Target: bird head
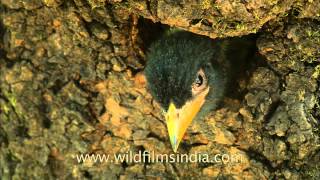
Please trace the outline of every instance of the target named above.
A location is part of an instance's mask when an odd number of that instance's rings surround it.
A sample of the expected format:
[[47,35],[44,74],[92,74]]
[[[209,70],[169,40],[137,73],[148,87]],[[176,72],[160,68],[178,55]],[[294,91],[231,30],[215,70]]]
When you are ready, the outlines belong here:
[[216,42],[209,38],[183,31],[180,31],[168,34],[152,44],[147,55],[147,65],[145,69],[145,74],[149,91],[155,100],[159,103],[163,110],[172,147],[175,153],[187,129],[193,121],[201,118],[211,110],[216,108],[225,91],[226,77],[225,68],[223,64],[224,60],[223,46],[220,42]]

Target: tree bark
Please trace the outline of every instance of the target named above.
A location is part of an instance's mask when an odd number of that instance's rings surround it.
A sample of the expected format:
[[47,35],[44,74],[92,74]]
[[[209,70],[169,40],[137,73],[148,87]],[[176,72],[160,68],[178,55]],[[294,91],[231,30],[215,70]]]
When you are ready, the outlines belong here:
[[[71,1],[57,0],[0,0],[0,179],[41,179],[45,178],[74,179],[85,178],[100,179],[163,178],[167,179],[180,178],[273,179],[320,179],[320,92],[319,88],[320,76],[320,5],[319,1],[295,0],[260,0],[256,1],[162,0],[75,0]],[[137,163],[131,162],[113,163],[109,162],[97,163],[92,162],[78,163],[76,156],[82,154],[121,154],[146,150],[158,154],[173,154],[160,108],[147,91],[143,70],[146,60],[144,56],[151,42],[160,37],[167,25],[214,38],[221,38],[246,35],[257,36],[257,57],[251,60],[246,71],[237,82],[240,96],[234,97],[226,97],[222,108],[210,114],[204,123],[207,129],[211,129],[215,137],[208,137],[201,132],[203,128],[195,121],[179,149],[179,154],[205,153],[214,158],[218,153],[240,158],[237,162],[165,163]]]

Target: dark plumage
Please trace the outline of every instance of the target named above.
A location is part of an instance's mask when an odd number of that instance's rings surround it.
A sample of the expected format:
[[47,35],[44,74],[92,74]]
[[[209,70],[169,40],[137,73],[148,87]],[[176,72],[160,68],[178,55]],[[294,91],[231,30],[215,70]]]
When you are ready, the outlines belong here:
[[204,72],[209,90],[205,97],[205,100],[195,119],[198,119],[209,112],[217,108],[224,96],[232,79],[237,72],[235,67],[247,57],[248,53],[248,47],[252,47],[252,41],[247,41],[241,38],[221,40],[213,40],[207,37],[194,34],[189,32],[181,31],[174,31],[167,34],[152,45],[147,55],[147,64],[145,72],[150,92],[155,99],[167,113],[171,102],[178,110],[184,107],[185,103],[193,101],[198,95],[194,93],[192,88],[196,80],[199,81],[199,69]]

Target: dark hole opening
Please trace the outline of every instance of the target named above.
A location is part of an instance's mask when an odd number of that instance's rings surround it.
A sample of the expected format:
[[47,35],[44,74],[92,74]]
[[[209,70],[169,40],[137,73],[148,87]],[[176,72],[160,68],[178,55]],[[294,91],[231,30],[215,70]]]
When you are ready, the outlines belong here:
[[[246,57],[240,61],[232,61],[233,73],[234,74],[228,86],[228,90],[226,96],[231,98],[242,99],[248,90],[240,88],[240,82],[246,82],[250,76],[251,72],[258,66],[266,66],[264,59],[259,55],[258,50],[256,46],[257,34],[251,34],[240,37],[224,38],[230,40],[231,44],[227,55],[234,59],[238,59],[239,51],[246,51]],[[140,18],[138,22],[139,36],[141,40],[141,45],[139,45],[146,55],[152,43],[156,41],[162,37],[166,31],[170,29],[169,25],[165,25],[158,22],[156,23],[148,19]],[[198,23],[201,19],[196,19],[190,23]]]

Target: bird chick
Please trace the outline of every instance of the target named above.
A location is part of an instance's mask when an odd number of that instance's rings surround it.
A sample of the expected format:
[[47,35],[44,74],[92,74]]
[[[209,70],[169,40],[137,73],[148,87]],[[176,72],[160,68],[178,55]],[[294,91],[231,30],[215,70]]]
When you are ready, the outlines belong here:
[[184,31],[174,31],[168,33],[157,41],[152,44],[147,55],[147,64],[145,70],[145,74],[147,81],[147,85],[150,92],[154,99],[160,104],[163,109],[171,144],[174,152],[176,152],[183,136],[190,125],[192,121],[200,120],[208,113],[218,107],[225,94],[232,75],[231,59],[239,60],[248,54],[234,48],[230,48],[230,40],[213,40],[207,37]]

